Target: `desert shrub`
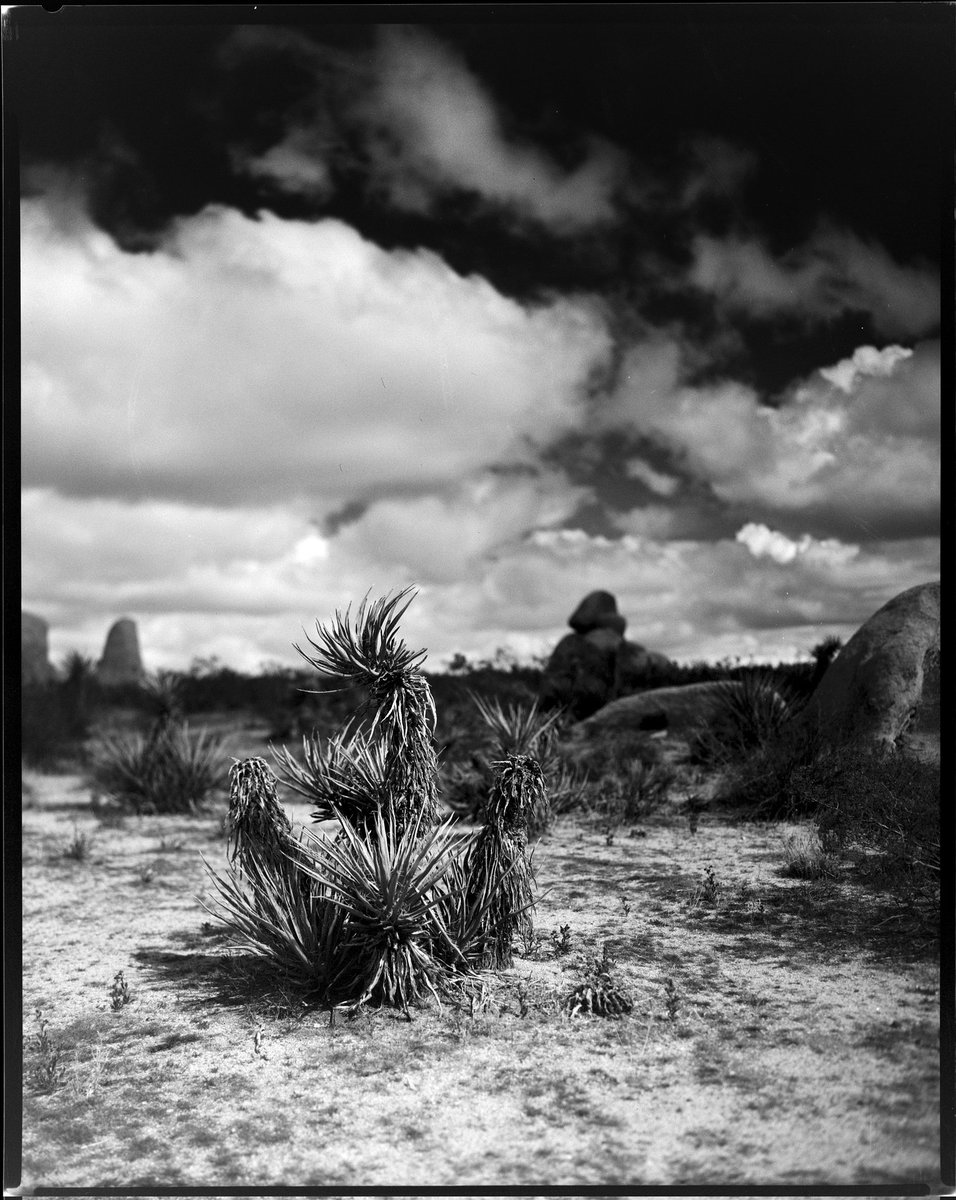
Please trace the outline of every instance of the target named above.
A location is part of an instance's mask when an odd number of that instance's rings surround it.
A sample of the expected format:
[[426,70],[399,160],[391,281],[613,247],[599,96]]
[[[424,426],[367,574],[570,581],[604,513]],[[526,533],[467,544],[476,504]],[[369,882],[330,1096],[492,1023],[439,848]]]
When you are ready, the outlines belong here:
[[84,755],[84,741],[88,738],[96,707],[102,696],[94,676],[92,660],[74,652],[64,659],[61,677],[42,684],[24,684],[21,698],[21,755],[27,765],[41,769],[53,769],[82,762]]
[[674,768],[663,762],[652,762],[641,759],[631,759],[623,762],[615,769],[605,774],[593,788],[592,811],[602,819],[613,824],[632,825],[646,818],[664,803],[677,775]]
[[873,868],[883,875],[937,880],[940,872],[940,775],[938,765],[899,753],[859,747],[828,750],[797,771],[794,782],[814,807],[822,847],[829,853],[842,854],[852,847],[874,852]]
[[150,733],[103,734],[91,749],[91,783],[107,800],[138,813],[191,812],[206,801],[224,781],[226,760],[221,741],[204,731],[192,732],[185,723],[176,724],[170,722],[156,725]]
[[785,836],[782,846],[784,859],[782,874],[789,877],[806,880],[815,880],[831,878],[836,875],[839,864],[837,856],[825,850],[820,840],[818,831],[815,829]]
[[785,682],[772,670],[756,669],[742,674],[738,680],[718,683],[719,701],[715,712],[697,727],[691,738],[692,755],[695,761],[714,766],[741,761],[778,740],[782,731],[802,705],[802,698],[795,688]]
[[721,781],[717,798],[760,820],[811,816],[816,822],[822,855],[831,863],[852,850],[864,852],[863,869],[904,902],[932,909],[938,892],[940,864],[940,766],[899,752],[864,746],[827,746],[804,732],[793,734],[786,730],[783,737],[733,768]]

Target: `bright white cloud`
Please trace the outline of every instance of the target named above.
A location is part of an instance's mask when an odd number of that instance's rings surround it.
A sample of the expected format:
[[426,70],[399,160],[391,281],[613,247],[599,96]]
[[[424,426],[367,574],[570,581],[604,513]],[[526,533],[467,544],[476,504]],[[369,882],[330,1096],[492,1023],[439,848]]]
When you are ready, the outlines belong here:
[[[617,388],[601,404],[596,417],[604,429],[624,428],[659,441],[727,504],[762,505],[768,511],[799,513],[837,529],[854,522],[867,538],[933,528],[939,504],[939,342],[919,343],[909,355],[894,349],[860,357],[853,375],[837,366],[840,387],[822,371],[793,389],[776,408],[763,404],[754,389],[733,381],[697,386],[685,384],[682,349],[674,340],[659,337],[637,344],[625,356]],[[879,369],[860,371],[858,365],[879,362]]]
[[528,461],[531,443],[548,441],[577,422],[587,378],[609,351],[609,336],[596,312],[584,301],[562,300],[532,309],[507,299],[479,277],[461,278],[431,252],[385,252],[339,221],[303,223],[263,214],[256,221],[217,207],[180,221],[164,247],[152,254],[127,254],[88,224],[66,229],[52,220],[41,201],[26,201],[22,218],[23,480],[28,486],[51,486],[72,494],[185,498],[218,504],[309,497],[318,505],[413,488],[424,493],[497,461]]
[[931,333],[938,327],[940,314],[939,278],[929,268],[899,265],[880,246],[863,241],[848,232],[822,228],[804,245],[776,258],[759,240],[731,236],[721,239],[700,233],[692,242],[693,261],[686,281],[712,296],[729,310],[767,319],[789,315],[809,321],[832,320],[847,312],[860,311],[869,314],[878,333],[890,337],[916,338]]
[[858,347],[850,358],[843,360],[831,367],[821,368],[819,373],[825,380],[849,395],[862,376],[887,377],[892,375],[897,363],[913,356],[913,350],[896,345],[891,345],[880,350],[872,346]]
[[430,209],[435,193],[454,188],[468,190],[523,217],[534,219],[562,233],[605,223],[615,216],[614,194],[624,177],[623,155],[607,143],[593,138],[586,156],[574,170],[564,170],[536,146],[506,138],[496,104],[482,84],[453,51],[422,30],[396,25],[382,28],[377,83],[364,105],[365,116],[379,135],[373,142],[374,164],[393,201],[409,209]]
[[795,540],[760,523],[747,523],[736,534],[736,540],[745,546],[755,558],[769,557],[778,564],[792,563],[799,557],[816,563],[837,567],[843,566],[859,554],[859,545],[841,543],[838,539],[816,539],[807,533]]

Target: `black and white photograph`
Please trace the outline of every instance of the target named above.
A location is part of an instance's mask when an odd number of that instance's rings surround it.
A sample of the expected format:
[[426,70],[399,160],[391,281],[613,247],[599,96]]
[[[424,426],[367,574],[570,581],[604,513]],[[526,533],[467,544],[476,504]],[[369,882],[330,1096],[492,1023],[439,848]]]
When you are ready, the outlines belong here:
[[940,614],[942,396],[951,406],[955,8],[943,3],[822,4],[13,6],[3,8],[5,286],[6,603],[20,587],[21,671],[7,665],[5,1195],[49,1188],[307,1189],[459,1189],[834,1188],[946,1192],[953,1179],[951,989],[941,825]]

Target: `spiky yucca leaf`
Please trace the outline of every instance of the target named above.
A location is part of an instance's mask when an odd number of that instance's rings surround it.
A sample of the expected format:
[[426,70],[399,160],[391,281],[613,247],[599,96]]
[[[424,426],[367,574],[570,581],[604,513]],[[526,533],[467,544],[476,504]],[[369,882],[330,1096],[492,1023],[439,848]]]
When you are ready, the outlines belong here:
[[539,713],[536,699],[530,706],[513,704],[504,707],[499,699],[488,700],[475,693],[471,693],[471,699],[488,727],[493,738],[498,757],[509,755],[534,755],[540,750],[542,741],[553,728],[561,715],[560,710],[546,716]]
[[320,673],[341,678],[374,690],[385,682],[388,676],[417,670],[427,654],[424,649],[412,652],[398,636],[399,621],[414,598],[413,588],[405,588],[392,597],[383,597],[369,605],[367,595],[359,605],[353,626],[351,620],[351,605],[343,613],[337,609],[327,628],[316,622],[317,640],[307,635],[308,642],[316,653],[311,656],[295,643],[294,648]]
[[348,729],[336,737],[323,740],[316,734],[303,740],[304,763],[300,764],[284,746],[273,750],[280,776],[289,787],[316,805],[312,818],[317,822],[342,816],[354,827],[367,830],[375,812],[389,810],[391,786],[388,776],[387,748],[378,740],[370,738],[361,728],[352,732]]
[[746,672],[739,680],[720,681],[714,685],[720,700],[711,717],[697,729],[694,740],[695,753],[704,760],[722,764],[744,758],[775,740],[800,707],[801,701],[772,670]]
[[406,1008],[427,990],[433,994],[448,978],[450,958],[461,958],[443,914],[448,907],[447,892],[440,885],[463,839],[451,821],[422,830],[417,820],[400,832],[383,816],[376,813],[374,834],[366,840],[344,820],[342,840],[334,842],[312,838],[308,844],[310,853],[301,865],[325,897],[342,911],[344,923],[341,947],[349,966],[338,982],[334,1002],[379,1001]]

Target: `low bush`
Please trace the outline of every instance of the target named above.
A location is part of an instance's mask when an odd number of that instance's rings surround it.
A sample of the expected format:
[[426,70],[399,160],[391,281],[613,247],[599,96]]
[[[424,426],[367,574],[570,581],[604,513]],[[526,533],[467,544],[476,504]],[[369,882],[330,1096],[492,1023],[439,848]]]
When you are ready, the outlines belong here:
[[221,740],[203,731],[192,733],[186,724],[169,723],[155,728],[147,735],[136,733],[104,735],[91,747],[91,782],[93,787],[110,802],[138,813],[191,812],[207,801],[225,783],[226,759]]
[[598,816],[614,825],[633,825],[645,819],[665,802],[678,773],[664,762],[651,762],[641,759],[634,759],[625,762],[602,778],[598,784],[593,785],[594,799],[592,809]]
[[718,766],[742,761],[777,740],[785,727],[803,704],[805,699],[798,690],[771,669],[748,670],[735,680],[718,682],[719,702],[715,712],[695,730],[691,742],[692,755],[695,761],[711,766]]
[[824,753],[796,772],[794,783],[813,804],[823,850],[840,855],[852,847],[876,853],[875,867],[882,875],[908,875],[938,880],[940,869],[940,766],[899,753],[860,748],[844,748]]
[[77,653],[71,653],[63,663],[62,677],[43,684],[24,684],[21,696],[21,755],[26,765],[43,770],[53,770],[82,763],[84,756],[84,740],[88,737],[95,710],[101,699],[101,692],[94,677],[92,662]]
[[[786,736],[766,746],[724,775],[717,799],[759,820],[812,816],[818,829],[820,854],[805,864],[807,872],[830,873],[834,863],[854,851],[861,853],[860,869],[906,906],[931,915],[938,903],[940,863],[940,766],[897,751],[861,746],[825,746],[805,734]],[[795,858],[794,874],[802,869]]]

